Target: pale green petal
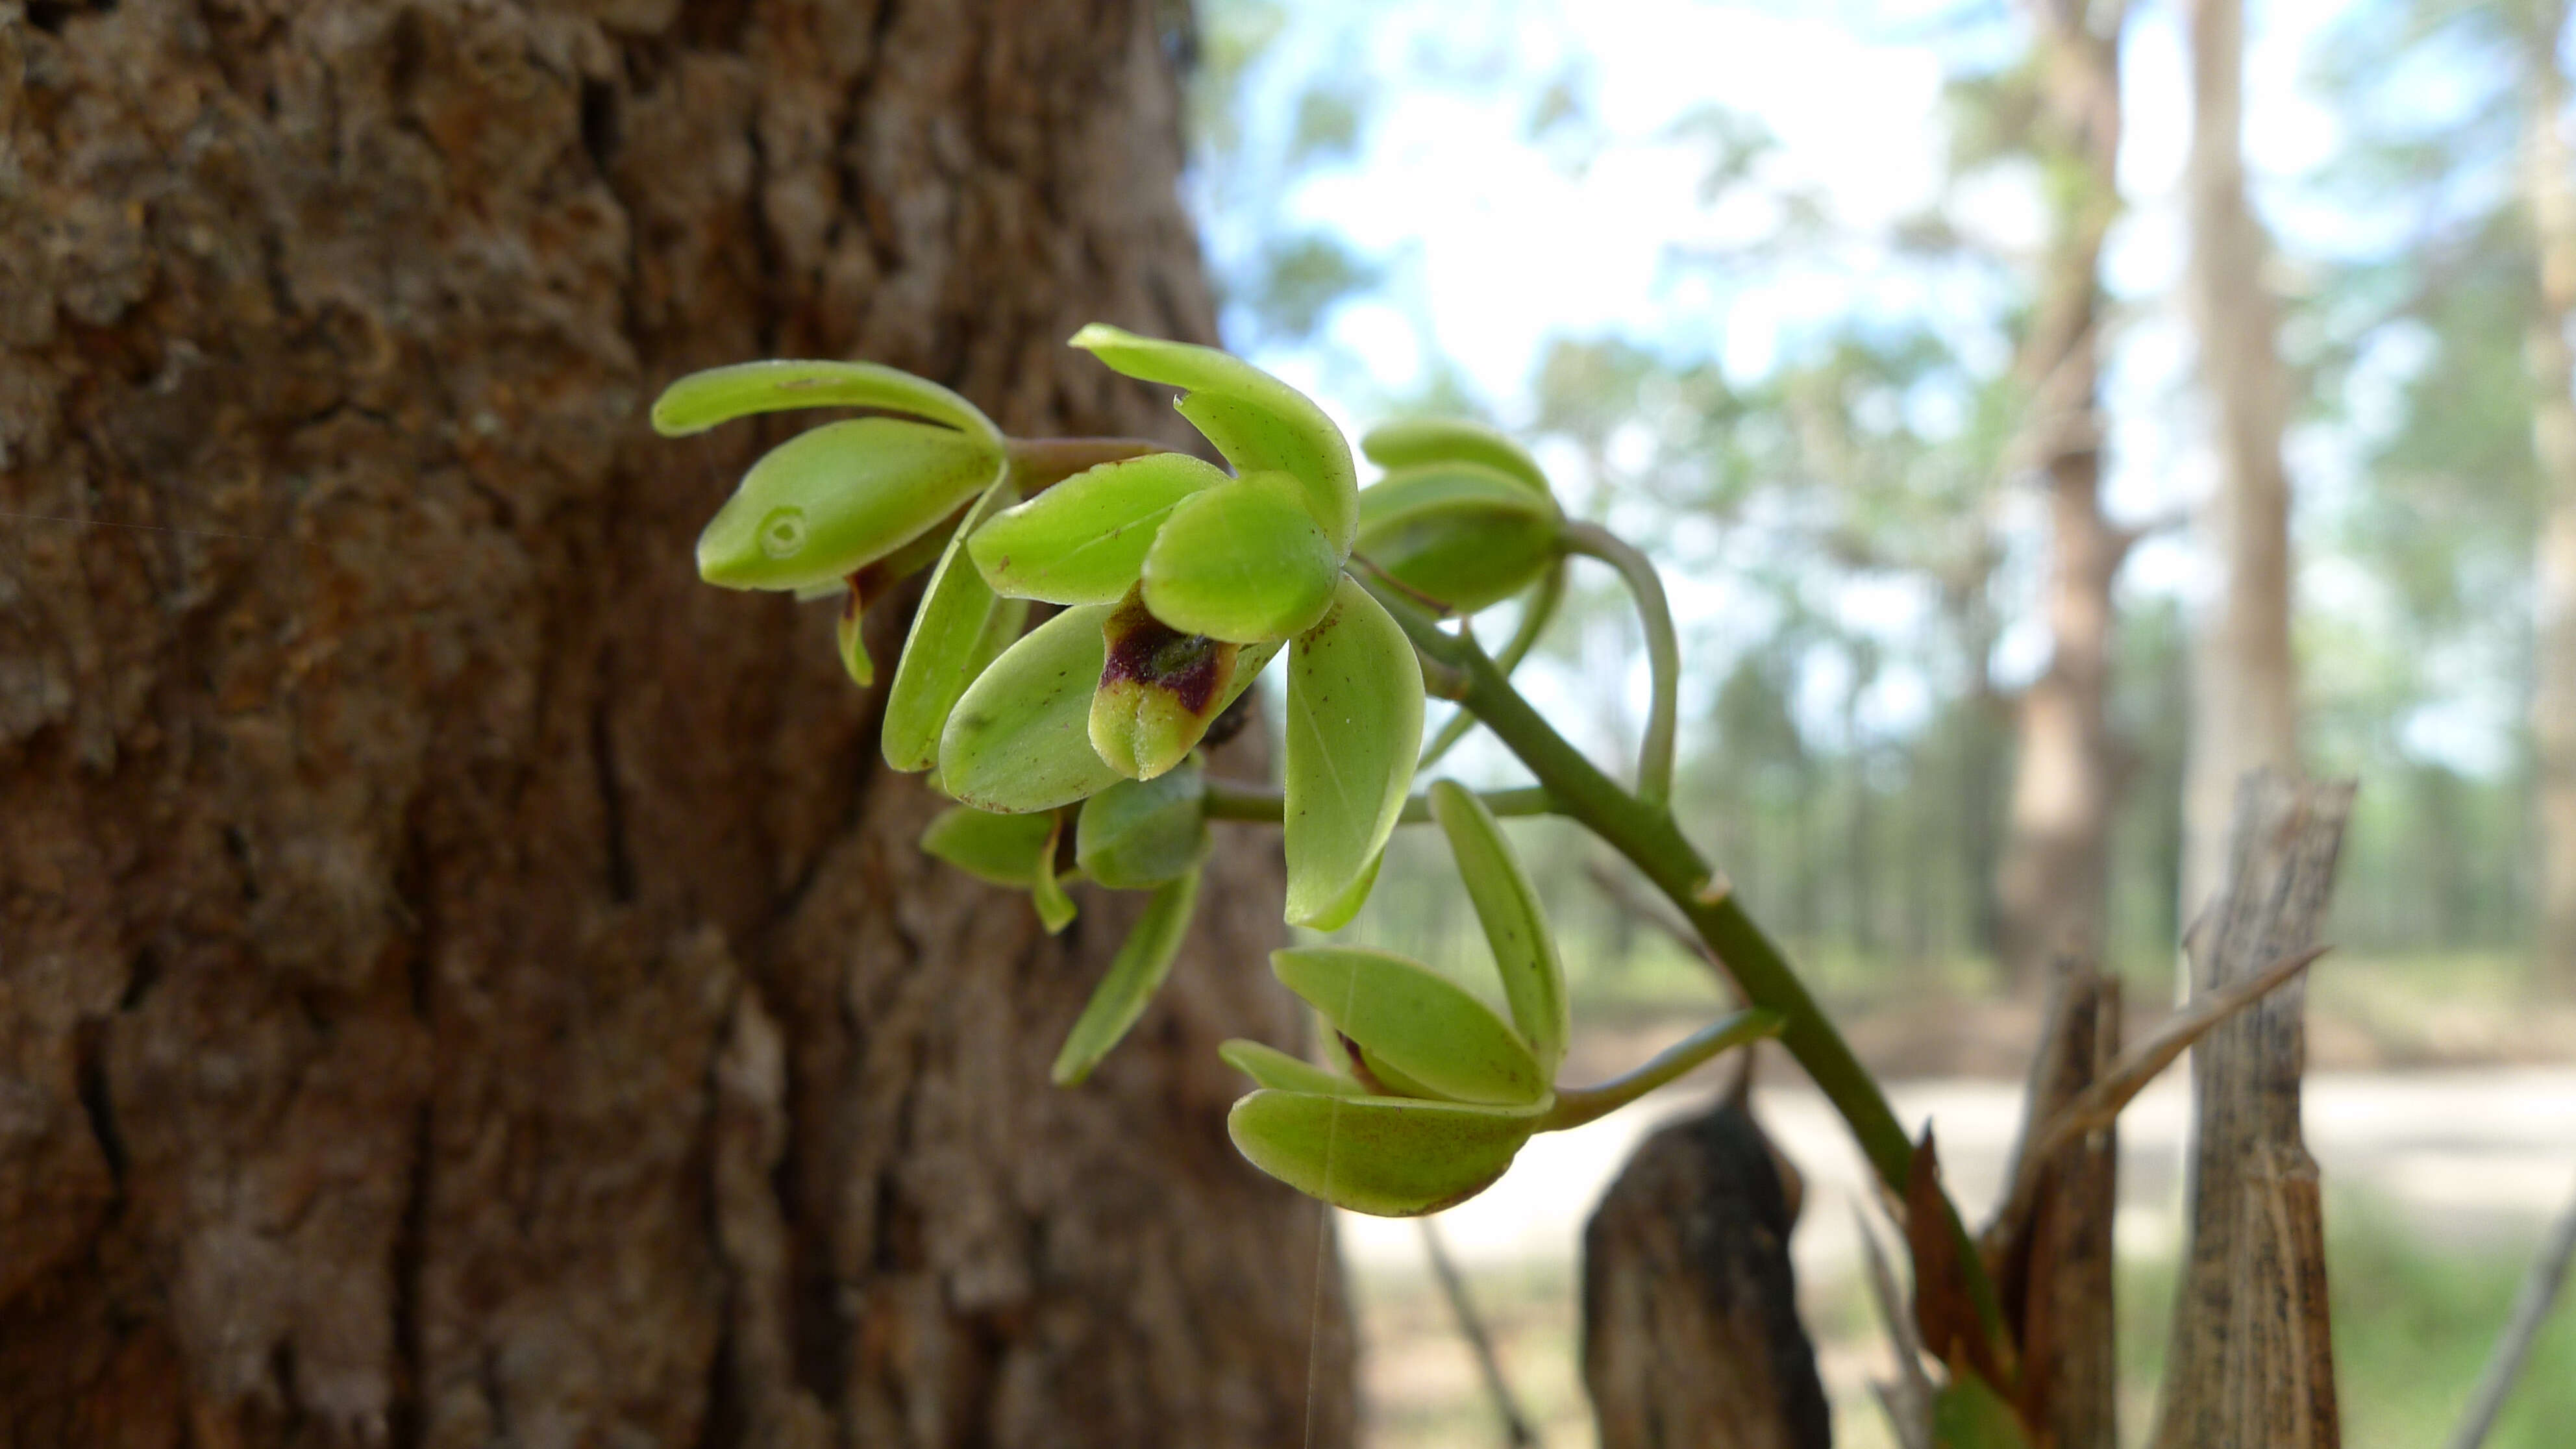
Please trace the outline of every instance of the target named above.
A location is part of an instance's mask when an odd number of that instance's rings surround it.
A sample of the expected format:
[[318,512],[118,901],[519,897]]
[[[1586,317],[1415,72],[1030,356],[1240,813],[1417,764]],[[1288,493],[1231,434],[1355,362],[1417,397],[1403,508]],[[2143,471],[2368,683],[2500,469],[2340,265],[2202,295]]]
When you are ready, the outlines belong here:
[[1115,890],[1152,889],[1197,867],[1211,844],[1205,814],[1203,770],[1187,763],[1151,781],[1122,781],[1083,802],[1077,826],[1077,865],[1091,880]]
[[1003,460],[1000,446],[953,430],[884,417],[826,424],[789,440],[760,459],[701,534],[696,553],[702,579],[723,587],[794,591],[845,576],[931,530],[1000,476]]
[[1299,502],[1296,490],[1281,474],[1254,474],[1193,496],[1172,512],[1143,559],[1143,599],[1155,616],[1178,631],[1242,643],[1285,640],[1313,626],[1330,606],[1341,559]]
[[945,808],[926,828],[920,840],[921,849],[932,856],[993,884],[1025,889],[1033,885],[1040,856],[1058,828],[1053,815],[1000,815],[961,805]]
[[1439,1096],[1458,1101],[1500,1105],[1523,1105],[1539,1098],[1549,1085],[1528,1045],[1486,1004],[1451,981],[1404,957],[1381,951],[1328,946],[1277,950],[1270,955],[1274,972],[1283,984],[1323,1013],[1329,1023],[1371,1057]]
[[1161,453],[1096,466],[989,520],[972,538],[973,561],[993,589],[1002,594],[1062,604],[1118,602],[1137,582],[1148,550],[1168,515],[1192,494],[1230,481],[1220,469],[1185,454]]
[[1021,813],[1051,809],[1089,797],[1121,778],[1090,745],[1088,714],[1103,662],[1102,625],[1112,607],[1097,605],[1065,609],[1003,651],[958,700],[940,736],[941,786],[956,799],[999,813]]
[[1058,1086],[1080,1083],[1132,1027],[1168,975],[1192,921],[1200,885],[1200,872],[1194,869],[1158,887],[1065,1041],[1052,1068],[1052,1078]]
[[1399,626],[1361,586],[1344,576],[1326,619],[1292,645],[1286,704],[1284,843],[1287,866],[1286,920],[1327,931],[1346,923],[1364,899],[1380,854],[1404,807],[1421,741],[1424,697],[1419,663]]
[[983,652],[986,635],[998,611],[999,601],[966,554],[966,543],[980,520],[1009,506],[1016,490],[1006,481],[994,484],[980,498],[952,536],[924,590],[893,677],[880,734],[883,757],[893,769],[916,773],[936,764],[940,737],[950,711],[991,656]]
[[1501,1108],[1378,1097],[1350,1097],[1263,1088],[1238,1101],[1229,1113],[1227,1129],[1238,1150],[1256,1167],[1308,1195],[1358,1212],[1391,1217],[1431,1214],[1468,1199],[1499,1179],[1531,1132],[1548,1099],[1530,1108]]
[[1477,612],[1521,591],[1558,562],[1561,516],[1554,503],[1493,470],[1475,464],[1447,463],[1396,472],[1361,493],[1361,520],[1355,552],[1408,589],[1463,613]]
[[1002,434],[981,411],[950,389],[900,370],[865,362],[778,360],[728,365],[691,374],[672,383],[651,408],[654,429],[665,436],[685,436],[752,414],[815,407],[864,407],[909,413],[951,426],[999,448]]
[[1306,508],[1329,540],[1337,563],[1350,549],[1356,518],[1356,472],[1345,438],[1319,407],[1301,393],[1263,371],[1216,349],[1137,336],[1103,324],[1084,327],[1071,341],[1127,376],[1188,390],[1176,406],[1241,474],[1276,470],[1292,475],[1300,486]]
[[1510,438],[1481,424],[1454,418],[1398,421],[1373,429],[1362,438],[1362,450],[1374,462],[1390,471],[1446,461],[1475,463],[1502,473],[1519,485],[1545,497],[1552,492],[1545,474],[1530,454]]
[[1491,947],[1515,1024],[1535,1051],[1545,1075],[1552,1080],[1566,1048],[1570,1030],[1570,1011],[1560,955],[1531,879],[1492,814],[1475,794],[1447,780],[1435,781],[1428,791],[1432,813],[1447,835],[1456,862]]
[[1357,1081],[1260,1042],[1244,1039],[1231,1039],[1221,1044],[1218,1055],[1229,1065],[1253,1079],[1258,1086],[1282,1090],[1351,1097],[1369,1096],[1367,1089]]

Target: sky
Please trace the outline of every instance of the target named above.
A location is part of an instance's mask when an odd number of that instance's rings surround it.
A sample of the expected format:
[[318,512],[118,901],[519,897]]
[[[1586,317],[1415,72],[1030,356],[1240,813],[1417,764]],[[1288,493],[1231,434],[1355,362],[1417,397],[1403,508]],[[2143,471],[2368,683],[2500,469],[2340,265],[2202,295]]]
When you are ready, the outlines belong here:
[[[1731,292],[1670,260],[1676,249],[1723,247],[1769,229],[1759,207],[1700,202],[1706,148],[1671,134],[1675,121],[1711,100],[1755,115],[1779,137],[1764,176],[1817,189],[1845,235],[1877,235],[1934,202],[1941,172],[1940,89],[1945,70],[1980,45],[2019,45],[2008,5],[1986,8],[1984,26],[1963,28],[1931,6],[1719,3],[1712,0],[1298,0],[1272,53],[1251,77],[1245,124],[1279,150],[1301,95],[1317,77],[1373,76],[1372,107],[1349,156],[1302,172],[1247,213],[1240,197],[1197,197],[1220,271],[1266,226],[1326,227],[1385,269],[1384,287],[1330,314],[1318,344],[1249,347],[1253,359],[1308,390],[1354,432],[1379,399],[1417,387],[1436,353],[1507,427],[1532,416],[1531,376],[1550,338],[1610,333],[1722,362],[1733,379],[1750,380],[1835,319],[1872,312],[1947,321],[1973,345],[1992,309],[1953,279],[1882,266],[1883,254],[1855,245],[1763,272],[1761,286]],[[2190,131],[2180,11],[2168,0],[2136,5],[2124,42],[2123,217],[2106,256],[2106,279],[2124,313],[2105,382],[2113,425],[2106,502],[2115,518],[2168,513],[2204,495],[2214,479],[2188,379],[2192,345],[2174,294],[2186,257],[2178,188]],[[2337,149],[2336,119],[2301,83],[2334,0],[2274,0],[2249,7],[2246,147],[2256,202],[2288,257],[2332,252],[2351,219],[2320,208],[2295,183]],[[2510,752],[2512,701],[2500,687],[2492,698],[2464,698],[2408,728],[2416,750],[2480,772],[2501,767]],[[2017,247],[2036,244],[2042,217],[2027,176],[1983,181],[1953,208],[1983,234]],[[2201,598],[2210,581],[2185,533],[2143,545],[2122,578],[2124,595]],[[2309,433],[2291,443],[2304,509],[2324,508],[2353,483],[2353,438]],[[2328,562],[2302,569],[2303,601],[2348,612],[2370,607],[2371,584]],[[1931,703],[1921,677],[1891,668],[1869,706],[1889,733],[1905,730]],[[1675,579],[1676,610],[1705,631],[1747,605],[1719,579]],[[2047,652],[2034,609],[2021,608],[1997,655],[2006,680],[2035,674]],[[1848,599],[1860,626],[1907,633],[1920,594],[1887,588]],[[2040,529],[2035,495],[2005,516],[2019,542],[2021,589],[2036,594]],[[1533,136],[1532,119],[1548,86],[1562,80],[1588,101],[1581,121]],[[1839,695],[1837,681],[1818,676],[1807,691],[1821,701]],[[1641,707],[1642,665],[1627,684]]]

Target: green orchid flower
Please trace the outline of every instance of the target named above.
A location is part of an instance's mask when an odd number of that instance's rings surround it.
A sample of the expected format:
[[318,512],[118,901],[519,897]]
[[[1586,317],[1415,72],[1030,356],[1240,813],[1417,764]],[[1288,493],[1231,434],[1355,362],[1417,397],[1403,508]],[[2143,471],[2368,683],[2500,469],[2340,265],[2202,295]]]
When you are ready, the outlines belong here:
[[[1285,844],[1289,874],[1287,920],[1325,930],[1346,923],[1364,900],[1407,793],[1420,744],[1424,694],[1418,660],[1391,616],[1344,572],[1360,527],[1355,468],[1346,442],[1317,405],[1275,378],[1214,349],[1144,338],[1095,324],[1072,339],[1127,376],[1184,388],[1176,406],[1235,468],[1233,474],[1179,454],[1126,459],[1086,470],[975,525],[965,549],[995,596],[1064,605],[1064,614],[1011,647],[958,702],[940,749],[941,778],[958,798],[998,811],[1050,809],[1097,792],[1119,777],[1149,782],[1184,761],[1217,716],[1282,647],[1288,651]],[[1089,678],[1087,705],[1074,700]]]
[[1386,1217],[1433,1213],[1472,1197],[1499,1179],[1530,1136],[1592,1121],[1730,1048],[1777,1032],[1781,1017],[1750,1011],[1721,1020],[1627,1076],[1587,1089],[1552,1085],[1567,1039],[1566,995],[1560,959],[1528,874],[1481,800],[1445,780],[1430,787],[1432,811],[1448,837],[1495,958],[1510,1019],[1437,972],[1391,952],[1331,947],[1297,948],[1272,953],[1273,973],[1324,1018],[1336,1066],[1319,1067],[1254,1041],[1229,1041],[1220,1054],[1258,1086],[1229,1113],[1229,1135],[1249,1162],[1300,1191],[1352,1210]]

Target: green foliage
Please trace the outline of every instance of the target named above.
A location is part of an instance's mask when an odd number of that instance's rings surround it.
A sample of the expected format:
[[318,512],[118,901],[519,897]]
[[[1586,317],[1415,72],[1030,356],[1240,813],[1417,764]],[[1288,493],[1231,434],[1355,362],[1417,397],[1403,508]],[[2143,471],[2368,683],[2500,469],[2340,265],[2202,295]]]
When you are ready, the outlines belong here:
[[[1455,639],[1424,618],[1403,622],[1347,568],[1364,519],[1373,556],[1358,563],[1407,612],[1426,596],[1464,613],[1537,588],[1509,658],[1526,651],[1558,598],[1568,549],[1623,561],[1654,638],[1672,637],[1650,569],[1599,529],[1570,528],[1531,455],[1497,433],[1459,421],[1400,425],[1371,435],[1371,453],[1392,471],[1361,502],[1348,443],[1307,397],[1224,353],[1091,325],[1073,339],[1120,372],[1186,390],[1176,405],[1235,467],[1233,475],[1168,453],[1101,464],[1023,503],[1050,475],[1012,472],[1014,447],[943,390],[875,367],[820,364],[724,369],[675,383],[655,415],[672,432],[810,400],[915,413],[825,424],[774,448],[757,462],[700,540],[700,571],[710,582],[844,598],[836,645],[853,680],[866,687],[875,671],[860,642],[865,606],[911,572],[931,571],[891,687],[883,750],[898,769],[937,765],[934,784],[958,802],[924,832],[924,850],[987,881],[1025,890],[1050,933],[1075,919],[1068,879],[1153,894],[1053,1064],[1057,1083],[1079,1083],[1126,1034],[1172,967],[1194,911],[1208,841],[1209,787],[1191,756],[1210,726],[1284,647],[1289,653],[1282,799],[1287,920],[1322,931],[1340,928],[1366,901],[1422,757],[1426,648],[1456,675]],[[1348,1071],[1320,1069],[1251,1043],[1231,1043],[1226,1056],[1264,1085],[1236,1106],[1229,1127],[1247,1158],[1297,1187],[1358,1210],[1400,1214],[1438,1210],[1494,1180],[1530,1133],[1588,1122],[1718,1052],[1780,1029],[1776,1012],[1739,1013],[1617,1082],[1558,1093],[1551,1083],[1570,1032],[1561,960],[1529,876],[1476,796],[1440,781],[1430,797],[1492,948],[1512,1020],[1416,961],[1359,948],[1321,947],[1275,953],[1273,970],[1326,1017]],[[1669,704],[1648,736],[1649,772],[1670,774]],[[1062,606],[1035,630],[1018,634],[1032,601]],[[1658,700],[1670,701],[1675,659],[1657,653]],[[1661,785],[1649,802],[1605,807],[1661,811]],[[1062,871],[1069,821],[1076,871]]]

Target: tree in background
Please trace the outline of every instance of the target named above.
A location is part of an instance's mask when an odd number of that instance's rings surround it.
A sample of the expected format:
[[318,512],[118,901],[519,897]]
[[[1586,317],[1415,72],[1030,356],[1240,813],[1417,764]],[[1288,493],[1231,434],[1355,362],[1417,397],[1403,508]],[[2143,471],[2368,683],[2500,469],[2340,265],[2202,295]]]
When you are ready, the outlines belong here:
[[2244,46],[2242,0],[2190,0],[2188,25],[2193,104],[2192,139],[2185,178],[2192,244],[2187,284],[2198,343],[2198,368],[2216,446],[2218,477],[2202,523],[2218,573],[2218,589],[2199,626],[2193,680],[2182,915],[2187,924],[2216,885],[2239,778],[2263,765],[2295,771],[2298,765],[2298,680],[2291,644],[2290,488],[2282,456],[2283,435],[2295,401],[2294,384],[2278,353],[2278,307],[2264,280],[2270,247],[2247,196],[2242,145]]
[[2568,328],[2576,315],[2576,162],[2565,135],[2568,86],[2558,51],[2570,12],[2565,0],[2526,0],[2503,10],[2516,31],[2524,177],[2522,208],[2529,231],[2535,298],[2524,332],[2532,395],[2532,441],[2545,494],[2535,560],[2536,605],[2531,726],[2538,778],[2539,845],[2538,938],[2544,975],[2556,991],[2576,992],[2576,356],[2572,356]]
[[[766,439],[750,425],[678,449],[647,431],[643,404],[673,376],[754,355],[871,356],[945,379],[1017,432],[1185,433],[1167,408],[1062,346],[1092,318],[1206,339],[1213,318],[1176,196],[1180,102],[1162,4],[546,6],[511,2],[241,6],[0,4],[0,507],[0,798],[0,1442],[42,1446],[636,1444],[676,1446],[1228,1445],[1349,1442],[1349,1342],[1317,1211],[1241,1161],[1222,1125],[1237,1088],[1214,1046],[1255,1024],[1286,1041],[1299,1023],[1260,965],[1276,939],[1277,857],[1247,839],[1220,842],[1197,936],[1156,1012],[1085,1090],[1050,1090],[1046,1063],[1126,931],[1109,897],[1055,941],[1018,904],[913,848],[939,801],[875,763],[880,694],[853,689],[832,656],[830,611],[700,585],[690,540]],[[903,635],[899,606],[868,622],[881,659]]]
[[[2379,618],[2304,621],[2317,636],[2316,741],[2344,769],[2371,754],[2404,770],[2404,802],[2364,800],[2365,808],[2391,811],[2383,828],[2359,832],[2356,870],[2388,880],[2347,903],[2352,929],[2391,944],[2509,946],[2538,941],[2542,980],[2566,991],[2576,942],[2576,863],[2576,741],[2566,734],[2572,709],[2561,586],[2549,584],[2571,526],[2570,413],[2564,329],[2573,259],[2551,272],[2548,237],[2569,232],[2565,81],[2557,57],[2566,6],[2423,0],[2355,10],[2319,46],[2318,85],[2353,133],[2319,187],[2374,243],[2335,261],[2309,308],[2326,343],[2321,394],[2362,442],[2363,486],[2341,510],[2324,542],[2366,568],[2387,599]],[[2465,700],[2524,711],[2529,749],[2488,780],[2467,775],[2409,739],[2409,722]],[[2481,80],[2448,103],[2422,81],[2443,69]]]
[[2019,449],[2045,479],[2050,538],[2046,612],[2050,662],[2019,698],[2019,751],[1998,882],[2000,952],[2009,981],[2032,990],[2060,951],[2097,954],[2104,948],[2111,834],[2121,769],[2108,714],[2116,616],[2112,585],[2138,534],[2110,522],[2101,498],[2105,421],[2098,404],[2106,308],[2101,279],[2102,248],[2120,208],[2117,171],[2121,129],[2119,62],[2125,5],[2041,0],[2031,7],[2035,54],[2026,72],[2017,75],[2022,147],[2039,162],[2049,230],[2014,371],[2028,411]]

